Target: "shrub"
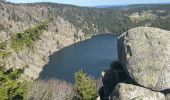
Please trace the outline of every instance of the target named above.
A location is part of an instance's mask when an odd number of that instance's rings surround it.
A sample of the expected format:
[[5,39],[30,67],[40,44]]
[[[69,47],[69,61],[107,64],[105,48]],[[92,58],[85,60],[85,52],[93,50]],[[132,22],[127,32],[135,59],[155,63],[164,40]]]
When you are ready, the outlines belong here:
[[31,28],[30,28],[24,32],[20,33],[15,34],[17,35],[12,36],[11,41],[11,47],[16,51],[18,51],[24,48],[25,47],[30,47],[32,46],[34,41],[38,40],[40,36],[43,32],[45,30],[47,30],[47,24],[49,23],[50,19],[48,20],[44,20],[46,21],[41,22],[37,25]]
[[7,70],[3,67],[1,65],[0,70],[0,100],[23,100],[25,97],[27,93],[27,83],[26,81],[22,81],[19,79],[21,74],[23,71],[23,69],[14,69],[12,68]]
[[0,56],[1,58],[5,58],[9,56],[9,55],[12,53],[8,51],[7,48],[7,43],[6,42],[2,42],[1,44],[0,42]]
[[0,43],[0,49],[3,50],[5,49],[7,44],[5,43],[7,42],[4,42]]
[[11,55],[11,52],[5,51],[1,51],[0,49],[0,57],[5,58]]
[[67,83],[66,82],[54,79],[46,81],[40,80],[38,80],[34,82],[30,85],[28,94],[27,99],[36,100],[71,100],[74,95],[74,93],[72,85]]
[[82,100],[95,100],[98,96],[96,85],[95,81],[81,71],[77,71],[79,72],[75,73],[75,92],[76,94],[75,99]]

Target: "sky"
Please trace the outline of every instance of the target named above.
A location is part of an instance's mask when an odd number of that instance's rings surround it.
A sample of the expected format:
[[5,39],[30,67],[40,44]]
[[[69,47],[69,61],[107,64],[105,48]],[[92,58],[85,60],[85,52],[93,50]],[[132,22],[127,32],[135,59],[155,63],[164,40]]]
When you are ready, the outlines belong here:
[[109,5],[119,5],[134,4],[140,4],[155,3],[170,3],[170,0],[8,0],[6,1],[17,3],[26,3],[41,2],[52,2],[65,4],[69,4],[81,6],[94,6]]

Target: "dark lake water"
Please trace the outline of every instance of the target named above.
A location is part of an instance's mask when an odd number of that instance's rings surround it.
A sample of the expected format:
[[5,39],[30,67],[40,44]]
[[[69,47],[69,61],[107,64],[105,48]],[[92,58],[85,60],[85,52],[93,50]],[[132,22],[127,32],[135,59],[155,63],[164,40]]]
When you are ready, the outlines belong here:
[[40,75],[39,79],[49,79],[54,78],[67,81],[68,82],[74,82],[74,73],[81,69],[86,73],[89,75],[91,75],[96,78],[102,77],[101,76],[101,71],[110,67],[110,63],[113,61],[118,59],[117,54],[117,37],[112,35],[113,34],[107,34],[103,35],[100,35],[94,36],[90,39],[74,44],[70,46],[66,47],[50,56],[49,62],[44,68]]

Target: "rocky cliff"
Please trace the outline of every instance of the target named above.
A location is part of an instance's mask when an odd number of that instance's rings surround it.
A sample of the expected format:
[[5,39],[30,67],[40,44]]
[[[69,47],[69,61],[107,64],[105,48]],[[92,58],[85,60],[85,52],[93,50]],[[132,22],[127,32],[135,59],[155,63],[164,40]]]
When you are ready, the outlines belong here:
[[[27,48],[24,50],[18,52],[14,51],[12,51],[12,54],[8,57],[3,59],[9,68],[10,67],[15,66],[19,68],[23,68],[21,67],[25,66],[29,67],[25,69],[24,77],[28,78],[29,79],[36,79],[41,71],[44,65],[48,63],[48,56],[49,56],[55,52],[62,49],[62,48],[72,44],[81,40],[76,38],[75,39],[74,34],[80,34],[81,38],[82,37],[81,39],[85,39],[86,37],[81,36],[82,35],[85,33],[79,32],[77,33],[76,29],[69,23],[61,18],[59,17],[58,17],[55,22],[57,29],[58,27],[58,32],[46,31],[45,30],[39,38],[41,38],[35,42],[34,43],[33,48],[31,51]],[[51,24],[52,25],[54,24],[50,23],[49,23],[49,29]]]
[[[27,66],[24,73],[23,77],[29,79],[36,79],[41,71],[43,67],[48,61],[48,56],[64,47],[65,47],[74,43],[90,37],[90,35],[89,35],[85,37],[85,33],[80,30],[77,30],[74,25],[69,22],[61,17],[61,16],[56,15],[58,16],[53,16],[53,21],[51,21],[48,25],[48,29],[42,33],[42,34],[37,41],[35,41],[33,46],[33,50],[27,50],[30,48],[27,48],[18,52],[17,52],[11,48],[10,49],[10,56],[3,58],[1,58],[1,61],[5,63],[7,67],[12,67],[21,68],[25,66]],[[20,32],[22,32],[32,27],[38,23],[39,22],[46,19],[50,16],[50,12],[47,7],[36,5],[38,6],[30,6],[22,4],[22,5],[13,4],[7,3],[0,3],[0,41],[2,42],[11,40],[11,36]]]
[[[0,4],[0,43],[7,41],[7,47],[10,52],[10,56],[0,60],[5,63],[7,67],[15,67],[20,68],[24,66],[27,66],[24,77],[26,77],[29,79],[33,79],[37,78],[39,73],[42,69],[43,65],[48,62],[48,56],[54,52],[59,50],[64,47],[70,45],[74,43],[88,38],[95,34],[106,33],[112,33],[119,34],[135,26],[135,23],[130,19],[129,15],[125,13],[126,10],[103,9],[80,7],[76,6],[59,4],[51,3],[15,4],[1,1]],[[11,36],[21,33],[35,26],[42,21],[50,18],[54,19],[48,24],[48,29],[42,33],[38,40],[34,41],[32,51],[28,50],[24,50],[17,52],[9,47],[11,39]],[[26,48],[29,49],[31,48]]]
[[169,100],[170,86],[170,69],[169,62],[170,64],[169,57],[169,44],[170,32],[156,28],[148,27],[138,27],[130,30],[124,33],[118,37],[118,61],[113,62],[110,69],[106,71],[104,76],[103,77],[103,91],[105,95],[103,98],[106,97],[107,99],[114,100]]

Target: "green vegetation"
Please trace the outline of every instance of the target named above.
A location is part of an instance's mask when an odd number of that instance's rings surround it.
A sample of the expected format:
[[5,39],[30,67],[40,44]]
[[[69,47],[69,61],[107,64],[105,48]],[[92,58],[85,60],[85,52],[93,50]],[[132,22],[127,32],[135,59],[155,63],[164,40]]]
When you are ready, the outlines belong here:
[[75,94],[76,92],[75,98],[79,100],[96,100],[96,99],[98,96],[96,85],[95,81],[93,80],[88,76],[81,71],[77,71],[79,72],[75,73]]
[[56,99],[65,100],[96,100],[96,99],[98,96],[95,80],[94,80],[85,74],[81,71],[77,72],[75,75],[75,87],[74,87],[66,82],[58,80],[51,80],[45,81],[39,80],[32,82],[34,83],[29,83],[20,78],[20,77],[24,70],[24,68],[22,69],[15,69],[13,68],[9,69],[5,69],[5,64],[1,63],[0,72],[0,100],[43,100],[49,100],[53,99],[58,100]]
[[21,75],[22,72],[23,74],[23,69],[13,69],[13,68],[6,70],[8,69],[5,69],[4,65],[1,65],[0,70],[0,100],[23,100],[25,97],[27,93],[27,82],[25,81],[23,81],[19,79]]
[[[170,13],[170,5],[168,4],[158,4],[152,5],[148,4],[140,5],[134,5],[118,7],[108,8],[96,8],[80,7],[76,6],[59,4],[53,3],[37,3],[35,4],[28,4],[28,6],[38,5],[43,6],[47,6],[50,8],[49,11],[50,12],[57,16],[59,16],[58,15],[67,20],[71,23],[79,30],[81,29],[84,33],[87,33],[85,35],[98,33],[102,33],[111,32],[117,35],[118,34],[120,34],[134,27],[143,26],[149,26],[170,30],[170,27],[166,27],[170,24],[169,21],[163,21],[165,20],[169,20],[170,17],[168,17]],[[130,15],[132,15],[132,13],[139,13],[139,16],[141,16],[138,22],[133,22],[135,21],[131,20]],[[143,17],[142,16],[150,12],[152,13],[150,14],[149,14]],[[158,26],[159,22],[164,23]],[[145,12],[147,12],[146,13],[142,13]]]
[[[75,6],[58,4],[50,3],[38,3],[39,6],[36,4],[23,4],[29,6],[36,5],[37,7],[45,6],[47,7],[50,13],[55,15],[50,17],[56,18],[58,15],[68,21],[75,26],[78,31],[81,30],[85,33],[85,37],[93,34],[98,33],[112,32],[116,34],[120,34],[134,27],[141,26],[151,26],[160,28],[170,30],[170,5],[136,5],[120,7],[105,9],[95,8],[79,7]],[[28,99],[45,100],[49,100],[52,98],[63,100],[67,99],[86,100],[95,100],[98,95],[95,81],[81,71],[75,73],[75,86],[73,89],[72,85],[66,83],[59,80],[41,81],[35,81],[29,85],[26,81],[20,79],[21,74],[23,73],[23,69],[5,69],[5,64],[0,64],[0,100],[21,100],[26,98]],[[10,53],[8,48],[13,49],[17,52],[25,48],[32,48],[35,40],[36,42],[40,37],[43,32],[48,29],[48,23],[53,19],[49,19],[45,20],[23,32],[15,34],[11,37],[10,41],[0,43],[0,59],[8,57]],[[20,16],[16,14],[14,10],[9,17],[9,20],[14,20],[15,22],[20,21],[22,22]],[[0,31],[8,31],[7,29],[13,25],[6,26],[0,23]],[[139,20],[135,21],[131,19],[130,15],[138,16]],[[82,38],[78,34],[73,34],[76,39]],[[30,22],[32,19],[31,14],[27,13],[30,18]],[[147,14],[153,16],[147,18]],[[58,29],[56,27],[55,32],[58,33]],[[59,40],[57,43],[59,44]],[[11,43],[10,45],[7,43]],[[9,11],[6,12],[10,13]]]
[[[43,8],[44,7],[48,7],[48,15],[52,14],[54,15],[53,17],[54,19],[58,17],[59,16],[64,19],[68,21],[75,26],[78,31],[81,30],[88,36],[92,34],[101,33],[111,32],[115,34],[116,35],[120,34],[134,27],[143,26],[152,26],[168,30],[170,30],[169,26],[167,27],[170,23],[165,21],[170,19],[169,18],[170,10],[170,5],[168,4],[158,4],[152,5],[150,4],[132,5],[123,6],[110,8],[95,8],[81,7],[70,5],[59,4],[53,3],[30,3],[23,6],[38,6]],[[7,13],[12,12],[12,14],[10,19],[16,21],[22,21],[23,19],[19,17],[15,14],[15,11],[7,11],[9,12]],[[130,16],[134,13],[138,13],[140,17],[139,16],[138,22],[134,22]],[[32,18],[30,13],[28,13],[28,15],[31,22]],[[159,22],[164,23],[158,26]],[[58,28],[54,31],[58,32]],[[3,30],[4,29],[2,25],[1,24],[0,27],[1,25]],[[146,12],[152,12],[150,13],[146,14],[148,13]],[[41,13],[44,15],[44,12]],[[145,12],[147,13],[142,13]]]
[[65,5],[53,3],[38,3],[34,4],[26,4],[29,6],[33,6],[37,5],[42,6],[48,6],[49,8],[49,12],[53,13],[56,16],[60,16],[71,23],[75,26],[77,30],[82,30],[87,36],[90,34],[102,33],[111,32],[115,34],[119,34],[129,29],[133,26],[133,23],[128,16],[126,16],[122,13],[116,10],[110,9],[91,8],[85,7],[81,7],[69,5]]
[[0,49],[2,50],[6,49],[7,45],[6,42],[2,42],[1,44],[0,42]]
[[155,20],[155,21],[151,23],[151,26],[156,27],[158,27],[162,29],[170,30],[170,17],[168,18],[159,18]]
[[[114,10],[106,9],[87,8],[85,8],[73,7],[72,9],[68,9],[64,12],[59,13],[62,17],[70,22],[78,29],[82,29],[85,34],[86,32],[86,35],[96,33],[105,33],[107,29],[110,32],[117,34],[119,34],[131,28],[133,24],[132,22],[128,16],[125,16],[121,13]],[[97,29],[98,31],[94,30]]]
[[7,51],[7,42],[4,42],[0,43],[0,56],[1,58],[5,58],[9,56],[11,53],[11,51],[10,53],[8,49]]
[[[138,26],[146,26],[155,27],[167,30],[170,30],[170,4],[156,4],[154,5],[150,4],[144,5],[146,4],[142,5],[142,4],[140,5],[134,5],[122,7],[121,10],[119,9],[121,8],[118,8],[116,9],[121,11],[119,12],[121,12],[129,16],[133,15],[131,14],[136,14],[147,19],[143,20],[137,22],[133,22],[133,26],[137,27]],[[149,18],[145,18],[148,16],[144,14],[148,14],[147,13],[150,15],[155,16],[152,18],[153,17]],[[129,10],[126,10],[127,9]]]
[[41,22],[37,25],[31,28],[30,28],[27,30],[21,33],[17,33],[16,35],[12,36],[11,41],[11,46],[14,50],[18,51],[26,47],[31,47],[33,46],[33,42],[38,40],[40,36],[44,30],[47,30],[47,25],[48,27],[47,23],[48,24],[50,20],[46,20],[42,22]]
[[1,58],[5,58],[9,56],[10,54],[11,56],[11,52],[5,51],[1,51],[0,49],[0,56]]

